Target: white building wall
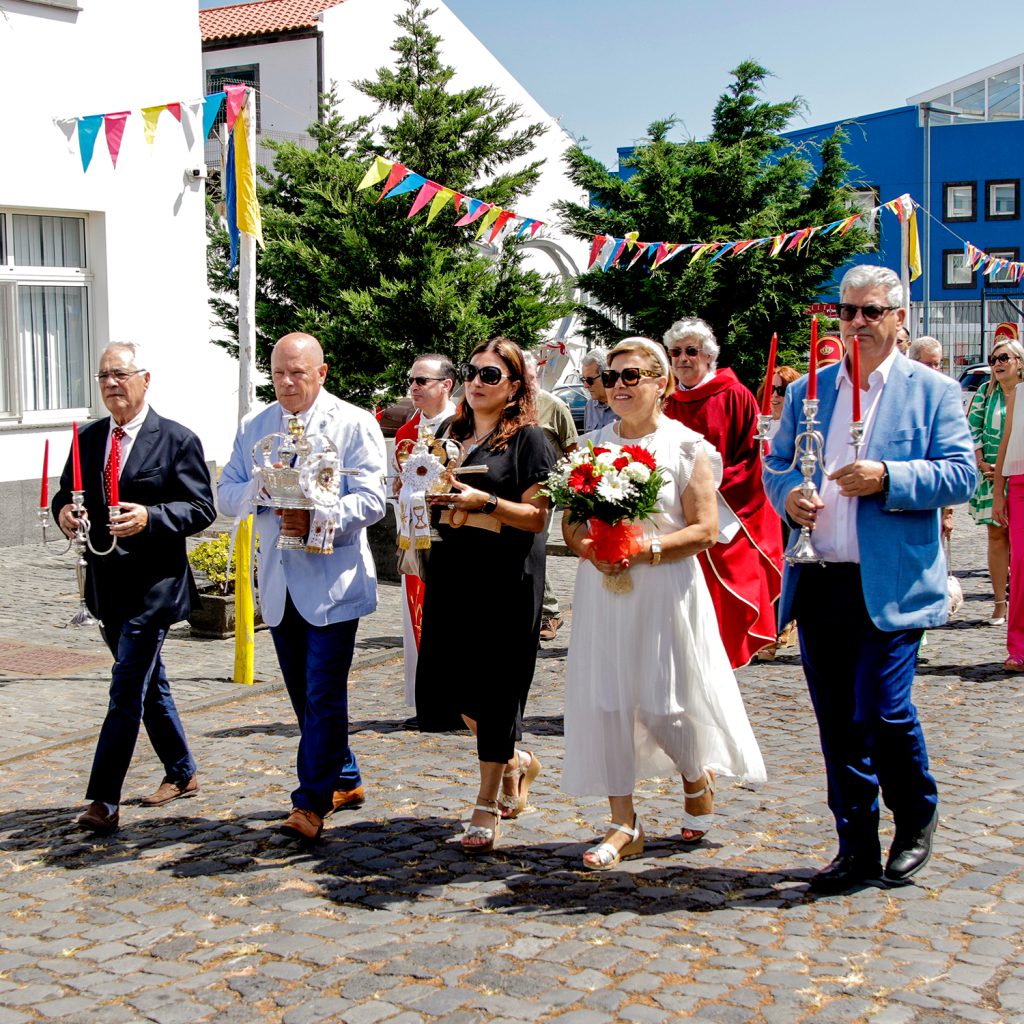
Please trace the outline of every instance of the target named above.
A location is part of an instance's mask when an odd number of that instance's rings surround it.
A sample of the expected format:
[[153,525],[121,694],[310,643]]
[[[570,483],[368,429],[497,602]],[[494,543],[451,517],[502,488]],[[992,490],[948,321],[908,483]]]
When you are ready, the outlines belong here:
[[[0,163],[0,206],[87,214],[89,259],[95,271],[90,317],[91,371],[106,341],[130,338],[146,345],[146,364],[152,375],[149,400],[164,415],[182,421],[200,434],[208,457],[223,462],[231,450],[237,400],[237,362],[209,343],[211,331],[205,276],[204,185],[188,172],[203,166],[201,128],[189,139],[169,112],[161,115],[154,146],[145,144],[140,107],[202,96],[201,44],[194,0],[163,0],[159,5],[129,0],[82,0],[78,13],[19,0],[5,0],[0,32],[0,136],[6,140],[4,158]],[[51,441],[50,472],[59,473],[70,446],[71,420],[82,417],[82,410],[33,414],[20,422],[0,421],[0,483],[38,480],[45,438]],[[116,170],[112,167],[102,129],[89,170],[84,174],[75,137],[71,150],[52,118],[131,110]],[[107,414],[93,384],[91,417]]]

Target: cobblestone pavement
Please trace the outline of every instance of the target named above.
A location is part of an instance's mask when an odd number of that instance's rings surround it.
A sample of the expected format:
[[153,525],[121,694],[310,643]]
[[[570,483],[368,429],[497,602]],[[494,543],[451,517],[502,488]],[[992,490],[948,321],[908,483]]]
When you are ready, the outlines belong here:
[[[369,791],[365,807],[332,819],[321,843],[301,848],[274,833],[292,787],[296,730],[265,633],[260,637],[256,671],[268,682],[249,689],[228,684],[232,644],[171,638],[167,661],[201,771],[200,797],[154,809],[126,805],[120,834],[98,841],[72,830],[105,697],[104,650],[92,635],[58,628],[74,609],[69,565],[36,548],[0,551],[0,755],[4,780],[0,827],[0,1022],[276,1022],[555,1021],[574,1024],[620,1021],[807,1022],[1024,1022],[1024,862],[1015,847],[1023,834],[1022,680],[1002,673],[1004,631],[981,625],[990,613],[982,531],[959,518],[953,556],[969,600],[949,627],[929,633],[916,693],[943,802],[935,855],[917,885],[814,899],[805,879],[834,853],[815,730],[797,660],[791,653],[740,672],[741,686],[768,765],[770,782],[757,790],[721,780],[716,823],[704,845],[687,849],[676,842],[681,796],[679,780],[652,780],[637,795],[649,838],[646,856],[604,874],[581,871],[579,854],[602,831],[603,802],[568,799],[560,791],[562,681],[569,625],[543,651],[528,711],[526,746],[544,762],[528,814],[504,827],[497,851],[471,860],[453,844],[475,792],[475,766],[468,736],[405,733],[395,589],[385,587],[381,610],[361,625],[359,663],[351,681],[354,741]],[[127,784],[130,794],[146,792],[159,777],[144,738]],[[485,676],[489,650],[464,637],[452,666]],[[551,558],[563,597],[571,580],[571,560]],[[85,668],[66,670],[70,651]]]

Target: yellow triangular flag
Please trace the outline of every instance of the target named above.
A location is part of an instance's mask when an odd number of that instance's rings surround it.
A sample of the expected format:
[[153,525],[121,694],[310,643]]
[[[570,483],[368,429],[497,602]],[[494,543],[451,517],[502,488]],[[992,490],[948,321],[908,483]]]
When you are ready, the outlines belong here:
[[915,280],[922,274],[922,266],[920,245],[915,209],[910,214],[908,230],[909,248],[908,264],[910,273],[909,278],[911,282]]
[[249,515],[239,525],[235,540],[235,635],[234,682],[245,685],[252,685],[254,681],[254,595],[251,587],[252,579],[251,567],[253,516]]
[[235,149],[236,205],[236,220],[239,230],[244,231],[255,238],[259,245],[263,246],[261,215],[256,190],[254,166],[248,148],[247,128],[252,94],[250,90],[250,97],[236,118],[233,129]]
[[157,122],[162,111],[166,109],[166,104],[162,104],[157,106],[142,108],[141,112],[143,120],[145,138],[148,144],[153,144],[155,137]]
[[448,189],[442,189],[432,198],[429,208],[426,223],[428,226],[432,221],[449,201],[453,198],[454,192]]
[[493,205],[480,220],[480,224],[475,237],[478,239],[488,227],[494,223],[494,222],[503,211],[500,207]]
[[385,179],[389,174],[393,164],[379,156],[375,158],[373,165],[367,170],[356,191],[359,191],[369,187]]

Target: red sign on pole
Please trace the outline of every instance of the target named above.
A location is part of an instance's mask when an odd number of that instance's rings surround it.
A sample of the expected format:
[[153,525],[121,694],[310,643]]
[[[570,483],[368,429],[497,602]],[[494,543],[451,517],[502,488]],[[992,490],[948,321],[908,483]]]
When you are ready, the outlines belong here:
[[808,315],[822,315],[834,318],[838,316],[837,304],[833,303],[815,303],[808,306],[806,311]]

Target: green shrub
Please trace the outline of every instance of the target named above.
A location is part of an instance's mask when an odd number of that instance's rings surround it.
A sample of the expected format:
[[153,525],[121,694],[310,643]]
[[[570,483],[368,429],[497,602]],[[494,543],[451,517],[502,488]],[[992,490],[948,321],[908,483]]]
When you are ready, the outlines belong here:
[[227,592],[233,592],[236,563],[236,553],[232,551],[230,570],[228,564],[228,557],[231,537],[228,533],[221,533],[215,539],[199,543],[188,555],[192,568],[223,589],[227,582]]

